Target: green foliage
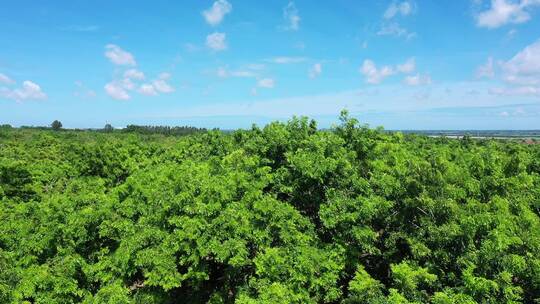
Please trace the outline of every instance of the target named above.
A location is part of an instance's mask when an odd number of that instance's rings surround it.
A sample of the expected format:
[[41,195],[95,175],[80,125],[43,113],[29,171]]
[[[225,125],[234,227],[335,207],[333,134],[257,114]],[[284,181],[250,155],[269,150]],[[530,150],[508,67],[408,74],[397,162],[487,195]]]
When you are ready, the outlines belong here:
[[[129,126],[123,133],[107,127],[101,132],[53,132],[49,129],[0,127],[0,298],[0,303],[425,303],[533,303],[540,300],[540,146],[513,141],[435,138],[386,132],[362,125],[343,111],[340,124],[329,130],[317,130],[316,122],[294,116],[290,121],[228,133],[187,128]],[[162,136],[193,134],[181,137]]]
[[437,280],[437,276],[428,272],[426,268],[419,267],[414,265],[411,265],[406,261],[399,264],[395,264],[391,265],[391,268],[394,285],[401,293],[412,299],[425,300],[427,294],[425,289],[432,286]]
[[114,131],[114,127],[110,124],[106,124],[103,129],[104,132],[109,133]]
[[[197,133],[206,132],[206,129],[202,128],[201,129],[193,127],[187,126],[176,127],[162,126],[148,126],[128,125],[123,130],[123,132],[131,133],[146,134],[156,134],[171,135],[175,135],[179,136]],[[107,131],[107,125],[103,130]],[[108,129],[112,132],[112,127]]]
[[51,123],[51,128],[56,131],[60,130],[62,127],[63,126],[61,122],[57,120],[56,120]]
[[353,278],[349,283],[348,288],[350,295],[346,302],[350,303],[384,303],[384,285],[377,280],[372,278],[362,265],[359,265],[357,270]]

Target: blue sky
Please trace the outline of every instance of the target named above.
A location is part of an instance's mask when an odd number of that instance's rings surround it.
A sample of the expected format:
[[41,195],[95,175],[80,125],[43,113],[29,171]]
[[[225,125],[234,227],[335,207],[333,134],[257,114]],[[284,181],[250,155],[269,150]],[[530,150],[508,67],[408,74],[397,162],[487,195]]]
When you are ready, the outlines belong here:
[[249,127],[252,123],[263,124],[273,120],[285,120],[294,115],[306,115],[317,119],[322,127],[335,123],[340,110],[346,108],[363,122],[389,129],[540,129],[540,0],[384,1],[357,1],[349,0],[315,1],[307,0],[285,1],[196,0],[190,1],[52,1],[4,0],[0,15],[0,122],[15,125],[46,125],[58,118],[66,127],[101,127],[107,122],[119,128],[128,124],[162,124],[228,128]]

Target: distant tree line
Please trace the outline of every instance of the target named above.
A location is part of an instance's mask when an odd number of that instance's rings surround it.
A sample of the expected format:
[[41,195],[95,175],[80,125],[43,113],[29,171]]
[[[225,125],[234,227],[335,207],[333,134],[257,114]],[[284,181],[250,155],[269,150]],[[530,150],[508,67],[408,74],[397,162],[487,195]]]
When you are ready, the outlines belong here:
[[[134,133],[147,135],[156,134],[175,136],[181,136],[190,134],[207,132],[207,128],[198,128],[190,126],[155,126],[145,125],[147,126],[139,125],[129,125],[122,129],[117,129],[117,131],[128,133]],[[58,120],[54,120],[48,127],[44,126],[21,126],[20,129],[31,129],[44,130],[51,129],[55,131],[64,130],[62,123]],[[68,129],[72,131],[95,131],[109,133],[116,131],[114,127],[108,123],[101,129]],[[11,125],[7,124],[0,125],[0,129],[9,129],[13,128]]]
[[203,132],[207,132],[207,129],[203,128],[199,128],[188,126],[177,126],[173,127],[167,126],[145,126],[133,125],[129,125],[121,131],[126,132],[142,134],[152,134],[175,135],[186,135],[190,134]]

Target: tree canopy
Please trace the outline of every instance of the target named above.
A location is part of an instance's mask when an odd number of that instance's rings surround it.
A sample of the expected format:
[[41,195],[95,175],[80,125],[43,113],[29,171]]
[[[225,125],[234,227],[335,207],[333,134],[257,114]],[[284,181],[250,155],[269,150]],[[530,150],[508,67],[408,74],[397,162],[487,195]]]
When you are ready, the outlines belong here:
[[369,128],[343,113],[340,124],[329,130],[318,130],[315,122],[303,117],[229,133],[211,130],[181,137],[147,134],[143,131],[100,133],[0,128],[0,303],[438,303],[532,303],[540,301],[540,145],[509,141],[435,138]]
[[54,120],[51,124],[51,128],[56,131],[61,129],[62,127],[63,126],[61,122],[57,120]]

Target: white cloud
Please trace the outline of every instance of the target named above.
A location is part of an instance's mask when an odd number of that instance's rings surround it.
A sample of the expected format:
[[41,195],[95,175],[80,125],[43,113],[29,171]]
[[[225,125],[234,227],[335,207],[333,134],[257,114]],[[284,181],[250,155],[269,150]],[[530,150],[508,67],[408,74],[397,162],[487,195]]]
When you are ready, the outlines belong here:
[[519,86],[517,87],[497,87],[489,89],[489,93],[494,95],[505,96],[511,96],[524,95],[540,97],[540,88],[532,86]]
[[259,75],[251,70],[229,70],[225,67],[219,67],[216,72],[216,75],[221,78],[237,77],[240,78],[249,78],[258,76]]
[[310,69],[308,73],[309,78],[313,79],[316,78],[322,74],[322,67],[321,63],[315,63]]
[[158,77],[160,79],[164,80],[168,80],[173,76],[170,73],[166,72],[163,72],[159,74]]
[[378,84],[387,77],[396,74],[392,67],[388,66],[384,66],[380,69],[377,68],[374,62],[368,59],[369,60],[364,60],[363,64],[360,71],[366,78],[366,82],[372,84]]
[[158,94],[154,86],[150,84],[145,84],[141,85],[138,91],[141,94],[149,96],[154,96],[158,95]]
[[158,93],[171,93],[176,90],[167,82],[171,78],[171,74],[166,72],[160,73],[156,79],[148,83],[139,84],[139,81],[145,79],[143,72],[132,69],[124,72],[123,78],[111,81],[110,83],[106,84],[105,89],[108,95],[117,100],[129,100],[131,97],[128,91],[133,91],[146,96],[155,96],[160,94]]
[[113,64],[119,65],[122,65],[135,66],[136,62],[134,56],[130,53],[122,49],[118,46],[113,44],[109,44],[105,46],[106,50],[105,55]]
[[9,84],[13,84],[16,82],[14,81],[10,78],[4,74],[0,73],[0,83]]
[[415,38],[417,36],[416,32],[410,32],[406,29],[401,27],[398,23],[394,22],[390,23],[387,23],[383,24],[381,28],[376,34],[380,36],[388,36],[403,37],[407,39],[408,40]]
[[265,66],[264,64],[258,64],[254,63],[256,64],[249,64],[245,67],[248,69],[253,70],[262,70],[266,67]]
[[28,80],[23,82],[22,88],[18,88],[16,89],[10,90],[6,88],[2,88],[0,91],[0,96],[5,98],[12,99],[16,101],[33,100],[42,100],[47,98],[47,96],[42,90],[40,86],[33,82]]
[[23,83],[23,87],[20,89],[13,90],[17,98],[22,100],[29,99],[44,99],[46,98],[46,94],[44,94],[40,86],[30,81],[24,81]]
[[521,85],[540,85],[540,39],[532,44],[526,47],[507,62],[502,62],[501,67],[504,73],[504,80],[509,83]]
[[228,71],[223,67],[219,67],[216,72],[216,75],[221,78],[227,78],[229,75]]
[[428,75],[422,75],[418,73],[415,75],[406,76],[404,80],[404,83],[410,86],[414,86],[425,85],[431,84],[432,80],[430,76]]
[[274,88],[275,84],[275,81],[271,78],[262,78],[264,79],[260,79],[257,84],[259,86],[257,87],[266,88]]
[[368,47],[368,42],[366,41],[364,41],[361,46],[363,50],[364,49],[367,49]]
[[[501,80],[507,85],[491,88],[489,91],[490,94],[504,96],[509,96],[522,95],[527,96],[540,97],[540,40],[539,40],[527,46],[508,61],[499,61],[499,65],[501,70]],[[480,72],[490,75],[495,75],[490,69],[493,59],[489,58],[487,67],[481,67]]]
[[487,10],[480,13],[476,16],[478,26],[489,28],[496,28],[509,23],[516,24],[527,22],[531,17],[529,11],[533,6],[540,5],[540,0],[520,0],[516,1],[506,0],[491,0],[491,7]]
[[11,99],[10,95],[11,91],[8,88],[4,87],[0,87],[0,98],[9,98]]
[[235,71],[231,71],[230,74],[233,77],[244,77],[242,78],[256,77],[257,75],[257,74],[251,71],[239,70]]
[[493,78],[495,75],[494,67],[493,62],[493,58],[489,57],[486,63],[486,64],[479,66],[476,71],[476,78]]
[[134,89],[136,85],[135,84],[131,79],[127,78],[123,78],[118,84],[123,88],[127,90],[132,90]]
[[415,59],[414,57],[410,57],[405,63],[398,65],[397,66],[397,70],[402,73],[409,74],[407,73],[411,73],[415,70],[416,66],[415,63]]
[[184,43],[184,48],[189,52],[196,52],[200,50],[202,48],[200,47],[199,46],[192,43],[186,43],[185,45]]
[[[131,97],[129,92],[132,91],[143,95],[152,96],[158,95],[158,93],[172,93],[175,89],[167,82],[171,78],[171,74],[165,72],[158,75],[157,79],[150,82],[141,84],[141,81],[145,80],[146,78],[144,73],[134,68],[125,69],[123,73],[104,86],[106,93],[111,97],[117,100],[129,100]],[[107,50],[105,54],[114,64],[132,66],[136,65],[133,55],[123,50],[119,47],[115,45],[110,44],[106,46]],[[82,82],[79,86],[82,89]]]
[[306,48],[306,44],[304,42],[300,41],[296,43],[292,46],[296,49],[303,50]]
[[95,91],[92,90],[87,88],[81,81],[75,81],[75,86],[76,84],[77,89],[74,93],[74,96],[78,97],[87,98],[92,98],[96,97],[96,95]]
[[170,77],[168,73],[160,73],[160,78],[149,83],[142,84],[137,91],[139,93],[143,95],[150,96],[157,96],[160,92],[165,94],[174,92],[175,90],[167,81],[168,77]]
[[517,33],[518,31],[516,29],[512,29],[508,31],[506,36],[507,36],[508,39],[512,39]]
[[360,73],[362,73],[366,78],[366,82],[372,84],[378,84],[382,82],[386,78],[390,76],[394,75],[398,73],[402,73],[406,74],[411,73],[415,70],[415,59],[411,56],[405,63],[397,65],[396,67],[390,66],[384,66],[379,69],[373,61],[368,59],[364,61],[360,69]]
[[174,88],[165,80],[163,79],[154,80],[152,84],[156,90],[161,93],[170,93],[174,92]]
[[124,72],[124,78],[139,80],[144,80],[145,76],[144,73],[135,69],[130,69]]
[[[395,2],[394,0],[386,10],[383,16],[384,21],[383,22],[380,29],[376,34],[379,36],[388,36],[403,37],[408,40],[415,38],[417,36],[416,32],[411,32],[405,28],[401,27],[396,21],[392,22],[391,19],[399,15],[404,16],[404,17],[410,15],[414,13],[415,7],[411,1]],[[367,43],[362,47],[367,49]]]
[[287,64],[304,62],[308,59],[304,57],[287,57],[283,56],[281,57],[277,57],[270,59],[266,60],[273,63],[282,64]]
[[209,25],[215,26],[222,22],[223,18],[232,11],[232,5],[225,0],[218,0],[213,3],[212,7],[202,12],[202,14]]
[[292,1],[288,3],[288,4],[283,10],[283,17],[285,20],[287,24],[285,27],[286,30],[290,30],[297,31],[299,28],[299,24],[301,20],[300,15],[299,17],[298,11],[294,3]]
[[227,49],[226,38],[226,34],[224,33],[214,32],[216,33],[209,34],[206,38],[206,46],[215,51],[222,51],[226,49]]
[[413,13],[413,7],[411,3],[407,1],[403,1],[405,2],[397,3],[395,2],[390,5],[385,12],[383,16],[386,19],[390,19],[396,16],[397,15],[407,16]]
[[121,85],[115,82],[111,82],[106,84],[104,88],[107,94],[114,99],[119,100],[128,100],[131,98],[130,97],[125,88]]

